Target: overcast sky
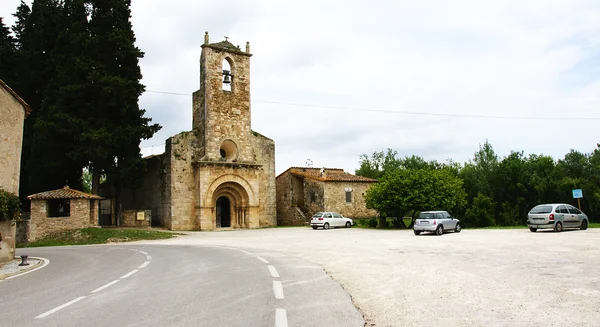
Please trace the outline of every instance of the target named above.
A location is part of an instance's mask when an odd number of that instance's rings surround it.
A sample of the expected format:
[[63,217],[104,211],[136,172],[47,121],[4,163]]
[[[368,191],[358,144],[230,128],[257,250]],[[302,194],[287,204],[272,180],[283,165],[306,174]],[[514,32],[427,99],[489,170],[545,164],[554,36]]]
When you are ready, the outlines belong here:
[[[335,0],[272,1],[132,0],[132,20],[138,45],[146,54],[140,63],[147,92],[140,99],[140,105],[152,119],[164,127],[152,139],[141,142],[144,155],[164,153],[164,142],[170,136],[191,129],[192,117],[191,93],[199,89],[199,58],[205,30],[209,32],[211,42],[219,42],[227,35],[231,42],[242,47],[249,41],[251,48],[252,129],[274,140],[276,145],[276,174],[292,166],[305,166],[309,158],[315,167],[342,168],[351,173],[359,167],[359,155],[393,148],[401,155],[418,155],[427,159],[467,161],[487,138],[501,158],[514,150],[562,158],[571,148],[591,153],[600,139],[600,0],[512,0],[492,1],[470,0],[371,1]],[[19,0],[1,0],[0,15],[11,26]],[[175,95],[155,92],[180,93]]]

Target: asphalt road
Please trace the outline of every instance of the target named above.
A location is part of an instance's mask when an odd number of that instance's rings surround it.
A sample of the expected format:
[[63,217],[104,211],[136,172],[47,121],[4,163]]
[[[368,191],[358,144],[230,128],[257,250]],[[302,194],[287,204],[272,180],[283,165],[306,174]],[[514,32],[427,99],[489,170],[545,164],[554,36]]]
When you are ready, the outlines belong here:
[[197,326],[325,326],[330,327],[365,326],[362,316],[354,307],[348,294],[317,265],[295,257],[276,254],[271,255],[269,251],[234,248],[223,246],[148,244],[131,244],[21,249],[16,253],[50,259],[46,267],[18,277],[0,282],[1,305],[0,326]]

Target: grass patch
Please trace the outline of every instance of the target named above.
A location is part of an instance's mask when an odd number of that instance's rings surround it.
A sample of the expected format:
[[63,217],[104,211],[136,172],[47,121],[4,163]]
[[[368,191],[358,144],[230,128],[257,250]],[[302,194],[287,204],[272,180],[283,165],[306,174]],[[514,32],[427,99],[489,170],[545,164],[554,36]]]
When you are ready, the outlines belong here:
[[591,228],[600,228],[600,223],[589,223],[588,227]]
[[25,245],[21,244],[17,245],[18,248],[29,247],[59,246],[72,245],[103,244],[110,243],[129,242],[143,240],[149,240],[168,239],[180,234],[176,233],[148,230],[124,229],[108,228],[86,228],[76,230],[66,231],[49,235],[42,239]]

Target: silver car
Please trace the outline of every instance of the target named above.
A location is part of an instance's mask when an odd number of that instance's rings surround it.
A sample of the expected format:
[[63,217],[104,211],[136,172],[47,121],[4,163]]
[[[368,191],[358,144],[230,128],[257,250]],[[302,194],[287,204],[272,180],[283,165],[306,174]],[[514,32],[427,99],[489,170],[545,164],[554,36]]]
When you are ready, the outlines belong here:
[[446,211],[424,211],[426,212],[421,212],[419,216],[416,220],[413,227],[414,234],[418,235],[422,232],[433,232],[437,235],[441,235],[447,231],[461,232],[461,227],[460,222],[457,218],[453,217]]
[[578,228],[585,230],[588,228],[589,222],[588,218],[585,214],[575,207],[568,204],[559,203],[557,204],[542,204],[535,207],[528,213],[528,227],[531,232],[535,232],[539,229],[553,229],[557,232],[561,232],[565,228]]
[[331,227],[335,228],[338,227],[344,227],[349,228],[354,224],[351,218],[347,218],[336,212],[316,212],[311,218],[311,225],[313,229],[318,229],[316,228],[321,227],[324,229],[328,229]]

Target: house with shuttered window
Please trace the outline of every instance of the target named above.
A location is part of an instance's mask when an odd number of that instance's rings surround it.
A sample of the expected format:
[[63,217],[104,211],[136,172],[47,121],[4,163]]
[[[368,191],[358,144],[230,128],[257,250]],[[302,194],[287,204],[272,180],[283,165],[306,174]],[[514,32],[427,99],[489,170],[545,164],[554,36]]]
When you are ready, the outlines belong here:
[[372,209],[367,209],[364,197],[366,191],[378,180],[346,173],[343,169],[333,168],[291,167],[276,177],[277,217],[278,225],[285,226],[302,225],[309,221],[313,214],[320,211],[332,211],[354,219],[376,217],[376,211]]

